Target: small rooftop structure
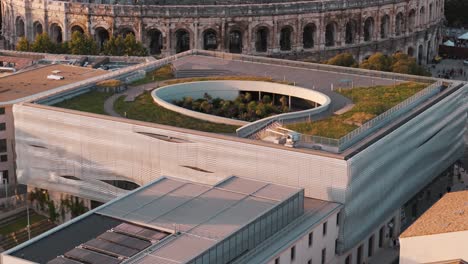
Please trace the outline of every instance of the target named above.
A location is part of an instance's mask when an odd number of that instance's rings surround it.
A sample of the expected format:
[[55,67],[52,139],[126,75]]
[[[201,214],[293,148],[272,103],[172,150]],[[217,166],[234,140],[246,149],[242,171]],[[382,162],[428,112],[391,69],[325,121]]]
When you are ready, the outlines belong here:
[[[39,263],[119,263],[128,260],[132,263],[194,263],[206,258],[214,258],[216,263],[226,263],[251,250],[290,223],[304,214],[304,194],[302,189],[268,183],[231,176],[211,186],[169,177],[162,177],[155,181],[63,225],[6,253],[7,255]],[[234,247],[228,246],[235,241],[240,246]],[[213,255],[212,250],[218,250],[219,254]],[[324,202],[316,204],[321,208]],[[337,208],[333,206],[330,210]]]
[[[0,102],[5,102],[15,100],[59,87],[65,85],[108,73],[107,71],[67,65],[56,64],[42,67],[6,76],[0,79]],[[47,76],[52,74],[58,71],[63,79],[57,80],[48,79]]]
[[420,236],[463,231],[468,231],[468,191],[457,192],[449,193],[444,196],[434,205],[427,211],[413,224],[401,234],[401,238]]

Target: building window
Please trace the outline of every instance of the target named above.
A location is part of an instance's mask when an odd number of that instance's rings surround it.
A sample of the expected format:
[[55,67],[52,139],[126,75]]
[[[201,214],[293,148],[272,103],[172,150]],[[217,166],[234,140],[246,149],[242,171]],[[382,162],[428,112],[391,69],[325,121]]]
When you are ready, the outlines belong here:
[[295,259],[295,252],[296,254],[295,250],[295,246],[294,245],[291,249],[291,254],[290,258],[291,256],[291,261],[294,261]]
[[340,224],[340,217],[341,213],[340,212],[337,214],[336,221],[336,225],[339,226]]
[[369,238],[368,243],[368,257],[372,257],[373,253],[374,239],[374,235],[373,235]]
[[352,255],[350,253],[346,258],[345,260],[345,264],[351,264],[352,259]]
[[5,139],[0,139],[0,153],[8,152],[7,151],[7,140]]
[[1,183],[8,184],[9,182],[8,174],[8,170],[5,170],[1,172],[2,174],[2,179]]
[[0,115],[4,115],[5,113],[5,109],[6,108],[2,107],[0,109]]
[[309,247],[311,247],[313,243],[313,232],[309,233],[308,239],[308,243]]
[[326,248],[324,248],[322,249],[321,264],[325,264],[326,260]]
[[274,263],[276,264],[280,264],[280,258],[279,257],[275,259]]
[[0,155],[0,162],[4,162],[8,161],[7,155]]
[[4,123],[0,123],[0,131],[2,131],[6,130],[6,124]]
[[323,236],[326,236],[327,232],[327,222],[324,222],[323,225]]
[[382,248],[383,244],[384,231],[384,227],[381,227],[379,231],[379,240],[378,244],[379,248]]
[[335,254],[337,254],[338,255],[337,251],[338,253],[338,239],[336,239],[335,242]]
[[361,264],[362,262],[363,247],[361,244],[358,248],[357,253],[357,264]]

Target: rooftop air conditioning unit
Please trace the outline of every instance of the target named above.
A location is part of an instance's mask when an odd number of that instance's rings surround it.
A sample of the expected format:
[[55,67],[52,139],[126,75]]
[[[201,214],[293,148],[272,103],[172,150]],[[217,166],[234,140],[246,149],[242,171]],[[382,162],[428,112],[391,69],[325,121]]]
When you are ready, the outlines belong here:
[[47,78],[47,79],[52,80],[63,80],[64,78],[64,77],[59,75],[51,74],[52,75],[48,75]]

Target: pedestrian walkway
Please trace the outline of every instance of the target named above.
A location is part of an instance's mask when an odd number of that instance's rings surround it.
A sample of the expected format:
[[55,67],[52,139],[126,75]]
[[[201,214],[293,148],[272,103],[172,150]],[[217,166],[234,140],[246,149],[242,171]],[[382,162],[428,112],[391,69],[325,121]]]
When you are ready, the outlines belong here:
[[118,98],[122,97],[120,96],[125,96],[124,101],[127,102],[133,102],[139,95],[143,94],[144,91],[148,91],[152,90],[157,87],[161,84],[158,82],[151,82],[153,83],[144,84],[136,86],[129,86],[127,90],[121,93],[117,93],[111,96],[105,101],[104,106],[104,111],[109,115],[116,117],[121,117],[114,109],[114,105]]

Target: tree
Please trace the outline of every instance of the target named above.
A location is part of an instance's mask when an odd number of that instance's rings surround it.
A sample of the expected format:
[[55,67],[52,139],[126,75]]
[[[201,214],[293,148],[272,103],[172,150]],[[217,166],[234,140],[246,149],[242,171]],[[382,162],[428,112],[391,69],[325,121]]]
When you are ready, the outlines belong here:
[[363,61],[359,67],[365,69],[383,71],[391,71],[392,62],[392,58],[379,52],[374,54],[367,59]]
[[124,40],[125,50],[125,55],[132,56],[146,56],[148,52],[141,42],[136,41],[135,36],[132,34],[127,34]]
[[16,50],[19,51],[29,51],[30,49],[30,44],[26,37],[21,37],[18,41],[16,46]]
[[124,55],[125,51],[125,45],[123,37],[120,35],[116,37],[112,36],[111,36],[108,41],[104,43],[103,52],[105,55],[120,56]]
[[262,102],[265,104],[270,104],[271,102],[271,97],[268,95],[264,95],[262,98]]
[[281,108],[284,112],[286,108],[287,111],[288,100],[285,96],[281,96],[280,100],[279,100],[281,104]]
[[52,42],[47,33],[43,33],[36,36],[35,40],[31,46],[31,50],[35,52],[51,53],[55,53],[57,49],[56,44]]
[[73,54],[80,55],[96,55],[98,50],[96,42],[93,39],[89,34],[84,34],[79,31],[74,31],[76,32],[73,32],[71,40],[69,44],[69,48],[71,53]]
[[406,54],[399,52],[400,53],[395,53],[392,57],[393,65],[392,63],[391,71],[397,73],[420,75],[430,76],[430,73],[425,69],[422,66],[418,65],[415,58],[411,57]]
[[357,67],[358,65],[357,61],[354,58],[352,54],[348,53],[341,53],[332,58],[327,61],[327,64],[332,65],[348,67]]

